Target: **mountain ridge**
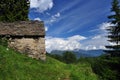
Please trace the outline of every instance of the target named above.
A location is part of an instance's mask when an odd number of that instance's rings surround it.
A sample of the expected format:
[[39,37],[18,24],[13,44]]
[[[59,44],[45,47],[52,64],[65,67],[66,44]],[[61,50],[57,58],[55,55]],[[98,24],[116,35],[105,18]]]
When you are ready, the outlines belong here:
[[80,49],[78,50],[64,50],[66,51],[58,50],[54,50],[49,53],[52,54],[58,54],[62,55],[64,52],[68,51],[73,52],[76,56],[77,58],[82,57],[97,57],[105,53],[104,52],[102,49],[92,50],[86,50]]

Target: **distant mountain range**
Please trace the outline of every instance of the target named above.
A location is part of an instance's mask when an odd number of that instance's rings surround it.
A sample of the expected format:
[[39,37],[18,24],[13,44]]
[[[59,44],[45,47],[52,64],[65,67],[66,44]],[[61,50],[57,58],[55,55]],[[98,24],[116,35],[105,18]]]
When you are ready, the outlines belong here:
[[[81,50],[74,50],[70,52],[73,52],[75,54],[77,58],[82,57],[96,57],[101,55],[104,54],[103,50],[102,49],[94,50],[85,50],[79,49]],[[60,54],[61,55],[65,52],[67,51],[54,50],[53,51],[52,50],[50,54]]]

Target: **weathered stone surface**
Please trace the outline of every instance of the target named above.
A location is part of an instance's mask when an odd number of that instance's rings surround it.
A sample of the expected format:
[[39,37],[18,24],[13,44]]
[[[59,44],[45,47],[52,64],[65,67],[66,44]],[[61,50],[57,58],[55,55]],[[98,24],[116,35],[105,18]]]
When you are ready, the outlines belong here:
[[17,36],[44,36],[45,34],[44,24],[43,21],[38,22],[40,21],[20,21],[18,22],[9,23],[7,22],[0,22],[0,35],[4,35]]
[[10,45],[8,46],[22,53],[24,53],[28,55],[28,56],[33,58],[45,60],[46,59],[45,52],[46,54],[45,49],[45,39],[43,38],[34,39],[30,38],[24,38],[18,39],[14,38],[16,39],[10,39],[8,44]]

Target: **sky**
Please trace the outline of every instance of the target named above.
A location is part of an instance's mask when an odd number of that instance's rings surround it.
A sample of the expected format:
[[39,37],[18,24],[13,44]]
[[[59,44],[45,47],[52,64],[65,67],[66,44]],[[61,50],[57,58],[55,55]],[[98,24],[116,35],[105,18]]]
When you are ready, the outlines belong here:
[[107,31],[104,29],[106,28],[111,25],[112,25],[109,21],[107,17],[108,16],[111,14],[110,8],[111,10],[111,4],[112,0],[30,0],[30,4],[29,15],[28,15],[30,20],[35,20],[44,21],[46,34],[46,41],[45,39],[46,47],[46,51],[51,52],[49,51],[56,50],[70,50],[83,49],[87,50],[96,49],[105,49],[105,47],[103,46],[111,44],[112,43],[108,42],[106,37],[105,36],[107,35]]

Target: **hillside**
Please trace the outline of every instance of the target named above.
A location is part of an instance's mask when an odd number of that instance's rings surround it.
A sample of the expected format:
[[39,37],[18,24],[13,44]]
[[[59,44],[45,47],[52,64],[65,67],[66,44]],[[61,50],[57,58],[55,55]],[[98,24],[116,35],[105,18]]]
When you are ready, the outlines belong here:
[[58,61],[50,57],[47,57],[47,60],[45,62],[41,61],[26,57],[26,56],[22,54],[17,54],[19,53],[14,51],[14,50],[6,48],[7,47],[0,46],[0,80],[97,80],[97,75],[95,75],[92,71],[91,67],[89,63],[80,63],[76,64],[72,65],[74,64],[69,64],[69,65]]

